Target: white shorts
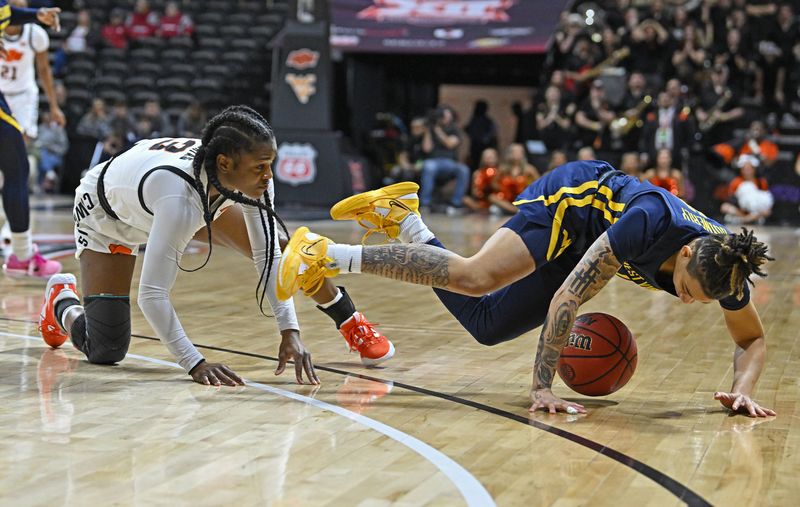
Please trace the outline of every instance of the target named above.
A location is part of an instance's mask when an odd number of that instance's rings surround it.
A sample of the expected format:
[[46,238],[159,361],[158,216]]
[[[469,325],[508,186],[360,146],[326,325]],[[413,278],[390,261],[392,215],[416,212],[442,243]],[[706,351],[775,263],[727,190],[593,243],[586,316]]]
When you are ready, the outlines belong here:
[[38,126],[39,92],[38,88],[34,88],[21,92],[4,93],[5,99],[8,104],[13,116],[23,129],[23,134],[30,138],[36,138],[38,135]]
[[133,229],[122,221],[109,217],[101,206],[95,190],[89,190],[82,184],[76,189],[75,204],[73,214],[75,222],[74,232],[76,245],[76,252],[75,256],[78,260],[85,249],[107,254],[137,255],[140,243],[145,243],[137,238],[142,233]]

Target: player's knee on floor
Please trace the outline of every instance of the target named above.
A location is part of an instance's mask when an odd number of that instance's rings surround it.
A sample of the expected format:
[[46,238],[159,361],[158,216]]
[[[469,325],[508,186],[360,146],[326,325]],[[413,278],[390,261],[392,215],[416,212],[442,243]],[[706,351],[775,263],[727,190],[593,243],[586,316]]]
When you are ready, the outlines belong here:
[[121,361],[126,355],[131,339],[130,302],[129,297],[107,296],[91,296],[85,298],[85,335],[82,349],[91,363],[100,364],[113,364]]

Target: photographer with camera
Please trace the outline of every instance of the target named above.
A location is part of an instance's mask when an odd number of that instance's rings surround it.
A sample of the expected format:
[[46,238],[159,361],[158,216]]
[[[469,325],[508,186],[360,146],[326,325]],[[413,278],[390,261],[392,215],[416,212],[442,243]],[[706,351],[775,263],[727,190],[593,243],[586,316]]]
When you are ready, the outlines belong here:
[[459,214],[463,208],[463,199],[468,188],[470,173],[468,167],[458,161],[458,149],[462,142],[462,135],[455,123],[453,111],[447,106],[440,106],[428,117],[428,127],[424,135],[422,148],[427,157],[422,166],[420,196],[420,206],[427,209],[431,206],[434,192],[437,186],[442,186],[451,180],[455,180],[455,187],[447,209],[448,214]]

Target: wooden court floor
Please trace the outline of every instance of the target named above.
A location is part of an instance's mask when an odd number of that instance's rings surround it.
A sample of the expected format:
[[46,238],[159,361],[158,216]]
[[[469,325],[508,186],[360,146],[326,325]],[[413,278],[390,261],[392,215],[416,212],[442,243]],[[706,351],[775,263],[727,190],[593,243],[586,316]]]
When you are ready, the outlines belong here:
[[[176,367],[136,307],[133,312],[134,337],[128,358],[116,367],[92,366],[67,344],[57,351],[45,347],[35,328],[43,284],[0,281],[0,505],[272,505],[276,506],[493,505],[796,505],[800,487],[800,409],[798,405],[800,302],[799,230],[760,227],[757,234],[769,243],[777,260],[769,268],[770,278],[758,282],[753,294],[767,331],[769,355],[755,398],[780,414],[768,420],[729,415],[712,397],[714,391],[730,388],[733,348],[716,305],[682,305],[674,298],[616,279],[581,310],[611,312],[632,328],[639,346],[638,370],[626,388],[606,398],[586,398],[573,394],[559,380],[554,392],[587,405],[587,416],[528,414],[528,395],[537,331],[493,348],[480,346],[467,335],[428,289],[360,275],[341,277],[359,307],[397,346],[397,355],[382,368],[366,369],[349,353],[332,323],[307,300],[296,299],[304,341],[311,350],[323,384],[319,388],[295,385],[290,374],[274,377],[278,338],[273,321],[260,315],[255,302],[255,271],[249,261],[219,247],[203,271],[180,274],[172,297],[184,327],[209,360],[225,362],[252,383],[243,388],[212,388],[195,384]],[[461,253],[473,253],[501,222],[492,218],[431,216],[428,221],[446,245]],[[37,211],[35,223],[38,233],[63,234],[72,231],[69,210]],[[340,241],[357,241],[361,232],[351,224],[312,222],[312,229]],[[189,255],[184,264],[203,261],[201,255]],[[77,269],[74,259],[66,257],[66,270]],[[60,236],[45,236],[55,246]]]

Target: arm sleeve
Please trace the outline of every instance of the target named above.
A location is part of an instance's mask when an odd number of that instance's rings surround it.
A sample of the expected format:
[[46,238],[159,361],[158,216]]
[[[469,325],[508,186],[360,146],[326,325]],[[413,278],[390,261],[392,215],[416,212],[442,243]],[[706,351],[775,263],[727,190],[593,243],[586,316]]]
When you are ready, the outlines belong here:
[[[162,171],[167,176],[172,179],[160,178],[167,185],[154,185],[152,181],[147,181],[145,191],[147,197],[154,198],[153,194],[163,194],[153,200],[148,199],[149,206],[155,215],[145,251],[137,303],[158,337],[187,373],[204,358],[190,341],[183,328],[170,301],[169,295],[177,276],[178,262],[202,219],[201,212],[186,198],[186,184],[181,180]],[[175,184],[185,186],[177,193],[170,193],[169,188]],[[159,179],[155,174],[147,180],[155,180]]]
[[29,23],[33,23],[37,22],[37,15],[38,9],[24,8],[20,8],[11,6],[10,25],[21,25]]
[[[271,229],[274,256],[266,289],[269,302],[276,319],[279,330],[283,331],[289,329],[300,330],[296,314],[293,299],[282,301],[278,300],[276,293],[276,288],[281,252],[276,222]],[[263,223],[269,227],[269,222],[266,213],[255,207],[243,205],[242,208],[252,252],[253,258],[258,275],[261,276],[267,261],[266,240],[261,214],[263,213]],[[270,181],[269,194],[274,203],[274,188]]]
[[629,261],[637,258],[648,250],[666,230],[669,224],[669,210],[659,195],[654,193],[648,193],[634,199],[628,206],[620,219],[608,229],[607,233],[611,247],[615,256],[621,261]]

